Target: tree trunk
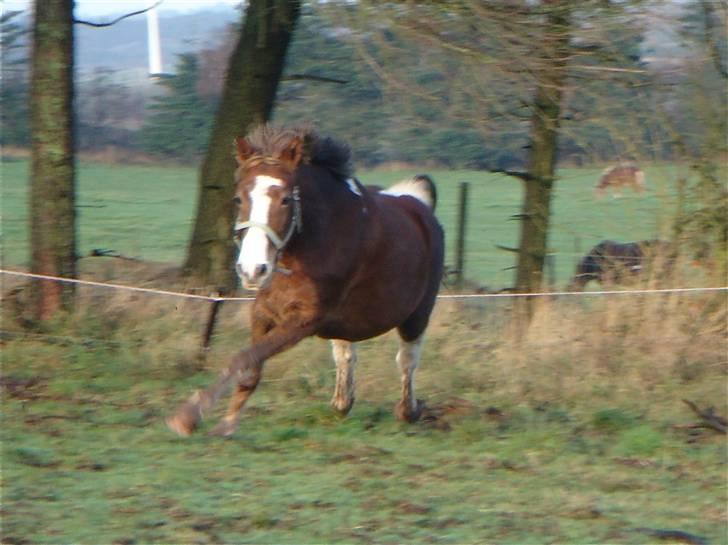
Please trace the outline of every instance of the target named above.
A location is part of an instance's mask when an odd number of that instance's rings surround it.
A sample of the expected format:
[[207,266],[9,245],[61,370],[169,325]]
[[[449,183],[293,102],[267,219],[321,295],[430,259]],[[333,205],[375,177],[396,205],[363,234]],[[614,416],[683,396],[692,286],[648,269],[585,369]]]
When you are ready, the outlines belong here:
[[184,268],[186,275],[203,284],[229,289],[236,284],[232,264],[233,253],[232,236],[233,209],[231,200],[233,195],[235,162],[233,156],[234,137],[246,134],[252,126],[269,121],[284,64],[286,52],[300,12],[300,0],[251,0],[247,8],[239,41],[230,58],[221,101],[209,141],[207,153],[200,170],[197,214]]
[[[76,274],[75,170],[73,120],[73,99],[74,95],[73,72],[73,0],[36,0],[33,40],[31,88],[31,123],[32,139],[30,194],[31,272],[73,278]],[[71,310],[73,303],[74,285],[42,280],[31,282],[31,297],[34,317],[39,320],[48,320],[60,309]]]
[[[547,240],[551,211],[551,202],[557,158],[557,145],[563,87],[567,78],[566,61],[568,57],[570,34],[570,1],[552,1],[544,3],[547,8],[542,65],[537,74],[538,79],[532,108],[527,175],[525,181],[525,193],[521,215],[521,228],[516,280],[517,292],[531,293],[542,289],[544,264],[547,253]],[[533,299],[520,297],[517,301],[516,317],[530,319],[533,309]]]

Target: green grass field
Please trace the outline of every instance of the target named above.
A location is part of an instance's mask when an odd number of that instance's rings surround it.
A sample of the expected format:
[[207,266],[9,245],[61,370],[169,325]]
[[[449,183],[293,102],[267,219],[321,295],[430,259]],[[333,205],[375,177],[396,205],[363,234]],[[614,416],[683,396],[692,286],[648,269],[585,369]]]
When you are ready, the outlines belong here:
[[[124,255],[159,262],[178,264],[182,261],[191,232],[196,203],[196,172],[193,168],[80,164],[78,178],[79,252],[83,255],[96,248],[113,249]],[[626,191],[621,198],[593,199],[592,189],[601,169],[563,170],[556,187],[550,247],[555,257],[555,281],[559,287],[566,282],[579,256],[607,237],[621,242],[668,236],[674,209],[674,187],[677,169],[670,167],[654,167],[646,171],[650,192],[641,197]],[[440,197],[437,213],[446,230],[449,245],[447,260],[453,264],[458,204],[459,181],[470,182],[465,274],[475,282],[496,288],[512,285],[514,254],[498,249],[496,245],[517,247],[519,224],[510,218],[519,212],[523,192],[519,181],[504,176],[472,171],[433,171]],[[24,161],[2,163],[3,260],[6,265],[21,265],[28,260],[28,227],[26,198],[28,179],[28,163]],[[415,172],[362,172],[358,175],[364,183],[387,185]]]
[[[724,409],[725,369],[723,334],[689,333],[695,314],[662,325],[646,337],[630,316],[615,320],[615,302],[596,303],[585,315],[576,304],[569,319],[548,312],[535,324],[530,337],[514,344],[502,329],[503,311],[486,304],[438,303],[418,378],[419,395],[431,407],[426,419],[414,425],[400,424],[391,413],[399,388],[393,357],[397,345],[394,334],[360,344],[356,407],[343,420],[327,407],[334,386],[328,344],[312,338],[267,364],[265,379],[246,409],[239,431],[228,440],[205,436],[225,407],[208,416],[199,435],[181,440],[166,429],[163,419],[194,389],[207,385],[247,336],[242,308],[226,307],[208,363],[201,372],[193,364],[204,314],[197,303],[88,299],[75,317],[38,335],[4,331],[2,439],[3,543],[13,544],[374,543],[592,543],[647,544],[660,542],[658,532],[681,531],[712,544],[726,543],[726,437],[709,430],[685,428],[697,420],[679,400],[684,397]],[[691,298],[665,302],[670,308],[696,304]]]
[[[582,544],[728,543],[725,435],[702,427],[682,399],[726,413],[726,293],[678,293],[658,296],[543,299],[526,334],[517,336],[510,326],[509,300],[437,301],[417,378],[418,396],[428,403],[425,418],[413,425],[400,424],[391,413],[399,391],[393,332],[360,344],[356,403],[348,418],[341,419],[327,407],[335,383],[328,343],[312,338],[267,363],[263,381],[245,411],[238,433],[226,440],[207,436],[226,404],[207,416],[198,435],[182,440],[168,431],[163,421],[194,389],[206,386],[248,340],[247,303],[223,305],[211,352],[202,364],[196,358],[210,303],[81,287],[76,312],[31,331],[23,327],[24,291],[10,295],[4,282],[1,329],[2,544],[384,544],[407,543]],[[159,271],[182,259],[194,212],[195,174],[192,169],[83,165],[79,176],[81,252],[104,247],[156,263],[94,258],[98,277],[175,288]],[[672,169],[648,170],[649,195],[594,201],[590,192],[598,170],[564,171],[557,188],[552,246],[557,254],[558,283],[570,275],[577,243],[583,251],[603,238],[634,240],[661,235],[672,214]],[[471,181],[467,276],[496,287],[510,284],[512,256],[494,249],[494,244],[515,245],[520,188],[513,180],[472,172],[434,172],[441,194],[438,213],[449,234],[454,230],[458,181]],[[25,208],[26,163],[3,164],[3,257],[5,265],[22,266],[27,252]],[[405,173],[363,173],[364,182],[385,184]]]

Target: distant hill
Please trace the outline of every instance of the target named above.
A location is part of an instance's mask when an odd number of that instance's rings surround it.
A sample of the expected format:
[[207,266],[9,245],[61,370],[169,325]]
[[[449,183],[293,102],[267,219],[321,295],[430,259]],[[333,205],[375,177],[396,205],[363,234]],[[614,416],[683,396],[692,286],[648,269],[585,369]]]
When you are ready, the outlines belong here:
[[[76,25],[76,58],[78,74],[82,77],[97,68],[106,67],[118,72],[118,79],[127,84],[146,78],[148,62],[147,41],[147,23],[145,14],[123,20],[110,27],[96,28],[84,25]],[[213,6],[199,11],[183,13],[160,11],[159,16],[164,71],[172,71],[176,63],[176,56],[185,52],[195,51],[213,45],[225,30],[226,26],[240,20],[240,12],[233,7],[222,5]],[[108,22],[124,12],[118,14],[101,17],[92,17],[81,14],[77,18],[98,22]],[[30,27],[31,21],[27,16],[25,23]]]
[[[130,75],[146,73],[148,59],[147,46],[147,23],[144,14],[121,21],[112,27],[100,28],[78,25],[77,30],[77,67],[83,73],[98,67],[108,67]],[[184,52],[195,51],[213,45],[228,24],[238,21],[240,16],[239,12],[232,8],[219,7],[190,13],[170,14],[160,13],[159,17],[164,71],[171,71],[176,63],[176,56]]]

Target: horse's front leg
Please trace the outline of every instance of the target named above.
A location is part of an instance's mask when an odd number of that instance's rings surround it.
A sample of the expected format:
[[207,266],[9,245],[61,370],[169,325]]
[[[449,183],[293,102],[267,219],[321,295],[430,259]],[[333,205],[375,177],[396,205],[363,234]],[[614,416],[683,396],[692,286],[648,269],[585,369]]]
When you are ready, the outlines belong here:
[[[263,362],[273,356],[291,347],[303,339],[315,333],[318,324],[314,321],[302,322],[297,320],[284,322],[269,331],[248,349],[239,352],[217,382],[203,391],[195,393],[186,401],[181,404],[174,415],[167,419],[168,426],[179,435],[188,436],[195,430],[204,412],[212,408],[233,379],[237,382],[238,388],[227,414],[214,433],[229,435],[234,431],[238,419],[237,414],[257,386],[261,376]],[[236,418],[229,418],[234,411]]]
[[348,341],[338,340],[331,340],[333,356],[336,367],[336,377],[335,390],[331,402],[333,408],[343,415],[348,414],[354,404],[355,396],[355,386],[354,373],[357,361],[356,348],[354,344]]
[[[242,409],[249,398],[256,389],[262,376],[264,361],[248,359],[240,363],[238,374],[234,378],[237,382],[231,397],[226,414],[212,431],[211,435],[226,436],[232,435],[238,426]],[[257,344],[275,327],[272,321],[254,315],[252,321],[251,341],[253,345]],[[233,365],[237,365],[234,360]]]

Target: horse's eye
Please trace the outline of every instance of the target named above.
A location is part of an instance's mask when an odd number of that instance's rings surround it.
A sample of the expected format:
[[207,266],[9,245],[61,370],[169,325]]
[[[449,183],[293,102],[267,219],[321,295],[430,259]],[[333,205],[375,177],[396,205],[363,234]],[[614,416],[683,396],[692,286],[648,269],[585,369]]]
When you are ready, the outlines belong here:
[[242,202],[240,197],[238,196],[234,196],[232,200],[234,204],[239,206],[241,203]]
[[281,199],[281,205],[284,206],[288,206],[292,200],[290,196],[286,196]]

